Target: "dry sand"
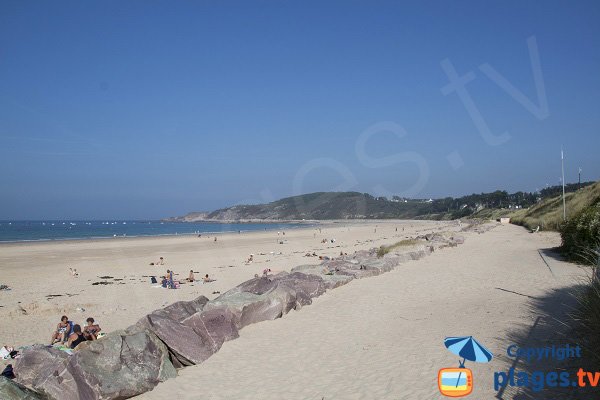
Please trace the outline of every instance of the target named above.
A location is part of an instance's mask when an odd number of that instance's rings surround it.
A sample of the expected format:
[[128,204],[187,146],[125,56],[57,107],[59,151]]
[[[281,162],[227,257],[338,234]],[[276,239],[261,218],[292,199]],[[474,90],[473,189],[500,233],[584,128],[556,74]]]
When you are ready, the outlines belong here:
[[[559,236],[552,233],[530,234],[522,228],[510,225],[499,225],[485,234],[466,233],[466,243],[456,248],[443,249],[421,260],[404,264],[392,272],[371,278],[353,281],[314,300],[313,304],[278,320],[253,325],[241,330],[239,339],[225,343],[219,352],[202,364],[182,370],[176,379],[164,383],[140,397],[145,400],[171,397],[181,399],[421,399],[443,398],[437,390],[437,376],[439,368],[458,367],[458,358],[444,348],[443,339],[448,336],[474,336],[494,353],[495,359],[487,364],[466,363],[474,372],[474,392],[468,397],[476,399],[491,399],[498,393],[493,390],[493,371],[507,371],[511,360],[503,354],[519,332],[528,332],[535,322],[536,312],[531,306],[532,297],[543,298],[548,290],[572,285],[583,274],[579,267],[545,256],[550,268],[543,261],[538,251],[559,245]],[[507,389],[503,398],[515,398],[515,389]],[[552,334],[545,332],[540,335],[552,340]]]
[[[151,311],[179,300],[190,300],[204,294],[211,300],[219,295],[212,292],[223,293],[267,268],[277,271],[289,270],[296,265],[318,263],[318,258],[303,256],[308,252],[333,257],[339,255],[340,251],[351,252],[397,241],[403,238],[456,225],[452,222],[395,221],[367,222],[350,222],[330,223],[316,227],[293,229],[280,234],[276,231],[222,234],[217,235],[218,241],[214,242],[215,235],[136,238],[8,244],[0,244],[0,283],[9,285],[13,290],[0,292],[0,345],[18,346],[35,343],[47,343],[61,316],[65,314],[72,320],[83,325],[88,316],[95,318],[105,332],[127,327]],[[149,275],[165,275],[167,269],[174,269],[177,279],[184,280],[193,268],[198,279],[207,274],[217,281],[207,284],[200,283],[182,284],[179,290],[156,288],[150,282]],[[165,260],[165,266],[150,266],[162,256]],[[80,275],[76,279],[69,274],[69,268],[76,268]],[[252,252],[255,260],[250,266],[244,263]],[[335,243],[320,243],[323,238],[336,239]],[[110,285],[92,285],[97,282],[110,282]]]
[[[421,399],[442,398],[437,389],[437,373],[440,368],[458,366],[458,359],[443,347],[445,336],[474,336],[495,354],[495,359],[489,364],[466,363],[475,374],[475,389],[472,398],[492,398],[496,393],[493,389],[493,372],[507,369],[510,361],[503,355],[516,329],[530,329],[537,315],[530,305],[532,298],[541,298],[548,290],[570,286],[583,273],[579,268],[546,255],[547,267],[537,251],[559,245],[559,236],[551,233],[531,234],[518,226],[493,224],[495,228],[483,234],[465,232],[466,244],[440,250],[421,260],[403,264],[394,271],[376,277],[353,281],[314,300],[313,304],[277,320],[252,325],[240,331],[240,338],[224,344],[219,352],[200,365],[181,370],[177,378],[161,384],[141,399],[234,399]],[[287,231],[285,237],[269,232],[219,235],[217,243],[211,238],[179,237],[0,245],[0,267],[2,282],[14,288],[10,292],[0,292],[0,343],[14,346],[46,341],[63,312],[78,323],[93,315],[106,331],[129,326],[150,311],[178,300],[189,300],[201,295],[212,298],[267,268],[277,271],[319,261],[303,256],[307,252],[336,257],[340,251],[348,252],[396,242],[403,238],[436,231],[457,231],[456,222],[405,221],[347,222],[323,226],[321,235],[314,227]],[[181,290],[156,289],[142,275],[160,274],[172,267],[183,280],[191,267],[201,275],[207,273],[218,281],[208,284],[183,285]],[[107,275],[121,280],[105,286],[91,286]],[[68,267],[76,267],[82,276],[73,279],[68,273]],[[150,266],[160,255],[166,258],[165,266]],[[255,253],[255,262],[248,266],[243,263],[250,253]],[[336,238],[336,243],[320,244],[321,238]],[[77,307],[84,307],[86,312],[76,312]],[[48,299],[50,293],[63,296]]]

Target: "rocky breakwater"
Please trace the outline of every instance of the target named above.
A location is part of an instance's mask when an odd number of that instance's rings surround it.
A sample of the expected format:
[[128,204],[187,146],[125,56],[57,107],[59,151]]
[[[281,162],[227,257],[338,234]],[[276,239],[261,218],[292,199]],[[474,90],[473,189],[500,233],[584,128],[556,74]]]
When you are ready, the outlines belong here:
[[353,280],[374,276],[390,271],[402,263],[419,259],[440,248],[455,246],[465,241],[462,237],[445,234],[436,234],[418,237],[408,246],[393,247],[385,256],[378,255],[378,249],[357,252],[334,259],[326,260],[317,265],[304,265],[293,268],[290,273],[284,272],[275,275],[250,279],[211,301],[202,296],[192,301],[180,301],[149,314],[127,329],[113,332],[98,340],[80,344],[73,355],[48,346],[36,345],[24,351],[13,369],[17,379],[0,381],[0,392],[2,399],[97,400],[125,399],[151,390],[159,383],[176,376],[176,369],[201,363],[219,350],[225,341],[237,338],[241,329],[250,324],[279,318],[287,313],[312,303],[312,299]]

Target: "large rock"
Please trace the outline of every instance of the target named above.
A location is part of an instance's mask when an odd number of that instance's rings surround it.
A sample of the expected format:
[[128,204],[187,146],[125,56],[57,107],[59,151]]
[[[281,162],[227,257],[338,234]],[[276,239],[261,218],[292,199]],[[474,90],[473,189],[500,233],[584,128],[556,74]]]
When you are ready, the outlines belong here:
[[158,312],[151,313],[142,319],[139,324],[153,332],[167,347],[176,366],[188,366],[201,363],[219,350],[225,340],[229,340],[238,336],[233,314],[227,309],[214,309],[209,312],[197,312],[179,321],[167,317],[164,313]]
[[5,400],[42,400],[42,397],[38,393],[34,392],[19,384],[0,375],[0,399]]
[[193,315],[183,321],[184,325],[191,327],[197,332],[201,332],[211,339],[215,345],[218,344],[218,348],[225,341],[231,340],[239,337],[239,334],[235,324],[235,317],[228,308],[212,308]]
[[140,320],[137,325],[153,332],[168,348],[172,362],[177,368],[201,363],[213,354],[219,350],[224,341],[239,337],[234,321],[234,315],[227,309],[214,309],[209,312],[203,311],[209,300],[205,296],[201,296],[191,301],[180,301],[153,312]]
[[167,349],[157,337],[148,331],[137,328],[126,331],[115,331],[96,341],[84,342],[72,356],[53,348],[38,346],[25,350],[15,365],[16,381],[54,400],[75,400],[84,399],[88,400],[122,399],[134,396],[151,390],[160,382],[176,376],[176,372],[168,357]]
[[67,367],[70,356],[65,352],[52,347],[41,345],[36,345],[24,350],[21,355],[17,360],[14,367],[15,379],[16,382],[34,390],[51,399],[58,399],[60,398],[65,400],[85,398],[79,395],[85,395],[89,398],[94,398],[90,388],[86,387],[79,390],[73,376]]
[[283,272],[276,275],[271,279],[276,283],[284,285],[292,289],[296,292],[297,300],[297,304],[302,306],[312,304],[312,298],[318,297],[326,292],[327,287],[322,277],[303,273],[297,271],[291,273]]
[[188,318],[192,315],[197,313],[203,310],[204,306],[208,303],[209,299],[204,296],[200,296],[194,300],[190,301],[179,301],[165,307],[165,308],[154,311],[152,314],[161,316],[180,322]]
[[321,265],[302,265],[292,268],[292,273],[296,272],[300,272],[309,275],[316,276],[322,279],[326,289],[333,289],[345,285],[355,278],[350,275],[342,275],[336,274],[332,271],[331,273],[324,272],[328,269]]
[[252,279],[241,284],[211,301],[205,306],[205,310],[222,309],[227,309],[233,314],[236,327],[240,329],[247,325],[266,320],[272,320],[278,318],[287,313],[293,308],[301,307],[295,290],[275,280],[272,280],[266,277],[261,277]]
[[159,383],[176,376],[176,371],[168,357],[168,352],[165,346],[155,335],[148,331],[135,328],[131,328],[127,330],[111,332],[100,340],[85,342],[69,361],[68,368],[76,379],[79,387],[90,386],[99,399],[122,399],[137,395],[151,390]]

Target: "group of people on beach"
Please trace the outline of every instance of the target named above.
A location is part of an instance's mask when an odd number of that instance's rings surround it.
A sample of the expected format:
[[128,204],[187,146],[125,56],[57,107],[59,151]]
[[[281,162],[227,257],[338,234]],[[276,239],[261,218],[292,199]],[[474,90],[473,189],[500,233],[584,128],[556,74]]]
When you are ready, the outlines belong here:
[[[165,288],[175,289],[179,287],[179,281],[174,280],[174,270],[167,270],[167,274],[162,277],[161,286]],[[189,273],[188,278],[186,278],[186,282],[192,283],[197,281],[193,270],[190,270]],[[207,273],[202,279],[202,283],[208,283],[216,281],[210,278]]]
[[60,322],[58,323],[55,331],[53,332],[50,345],[54,345],[55,343],[59,343],[71,349],[75,349],[80,343],[88,340],[92,341],[98,339],[101,329],[99,325],[95,322],[94,318],[90,317],[86,320],[87,324],[82,330],[81,326],[70,321],[67,316],[63,315]]

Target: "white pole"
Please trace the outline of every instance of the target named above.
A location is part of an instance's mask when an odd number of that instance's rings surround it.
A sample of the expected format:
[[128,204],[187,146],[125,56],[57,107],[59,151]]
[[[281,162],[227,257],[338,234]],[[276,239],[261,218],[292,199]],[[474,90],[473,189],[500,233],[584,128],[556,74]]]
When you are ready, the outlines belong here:
[[565,187],[564,168],[564,155],[563,150],[561,145],[561,160],[562,176],[562,180],[563,200],[563,218],[565,222],[566,220],[566,210],[565,191]]

